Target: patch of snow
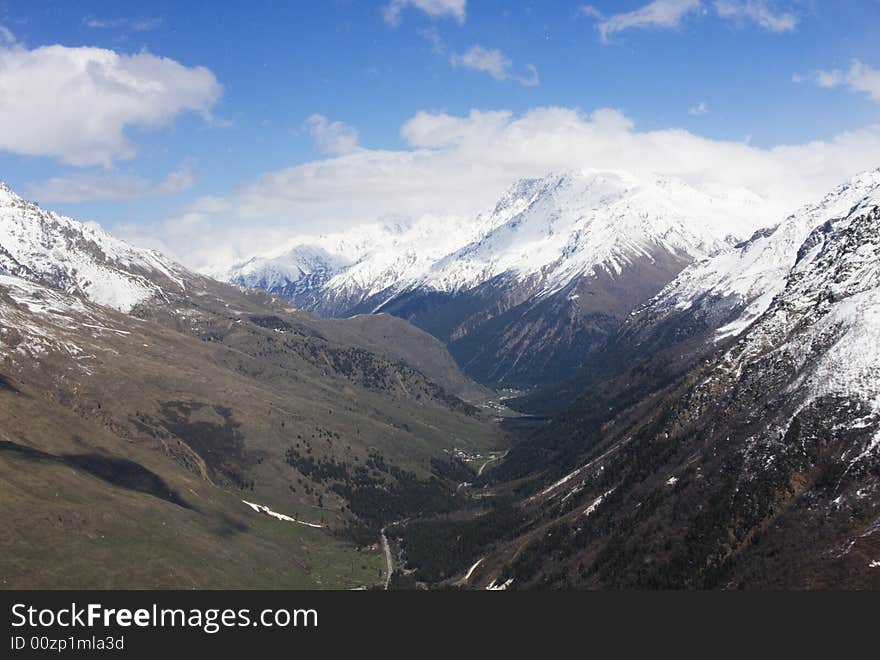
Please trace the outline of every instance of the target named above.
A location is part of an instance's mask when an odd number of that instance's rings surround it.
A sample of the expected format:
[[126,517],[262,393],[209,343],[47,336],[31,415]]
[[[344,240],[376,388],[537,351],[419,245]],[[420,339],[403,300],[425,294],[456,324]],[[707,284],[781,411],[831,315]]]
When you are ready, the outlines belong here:
[[483,562],[484,558],[481,558],[472,565],[467,572],[463,579],[464,582],[468,581],[475,570],[479,565]]
[[501,584],[496,584],[495,580],[489,585],[484,590],[491,591],[503,591],[508,589],[514,582],[514,578],[511,578]]
[[295,523],[314,528],[324,528],[324,525],[302,521],[299,520],[281,513],[277,513],[267,506],[254,503],[244,500],[241,501],[256,512],[265,514],[282,521]]
[[560,479],[545,489],[540,493],[540,496],[545,496],[549,493],[570,480],[576,476],[583,468],[579,468],[565,476]]
[[614,491],[614,487],[596,498],[583,512],[583,516],[587,517],[594,513],[595,511],[608,495]]

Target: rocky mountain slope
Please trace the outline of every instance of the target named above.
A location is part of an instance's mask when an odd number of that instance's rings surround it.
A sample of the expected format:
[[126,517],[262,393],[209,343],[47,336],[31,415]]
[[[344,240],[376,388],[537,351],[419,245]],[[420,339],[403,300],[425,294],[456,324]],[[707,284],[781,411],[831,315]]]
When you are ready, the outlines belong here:
[[[381,525],[421,510],[450,508],[466,465],[450,458],[455,447],[477,452],[502,440],[497,426],[452,392],[481,396],[480,388],[465,378],[438,341],[400,320],[382,316],[348,320],[320,320],[294,310],[263,292],[241,290],[197,275],[154,254],[133,248],[96,229],[39,209],[4,190],[0,221],[0,466],[4,506],[0,577],[7,586],[268,587],[351,587],[382,583],[380,555],[362,548],[376,540]],[[247,502],[284,515],[272,518]]]
[[184,269],[154,252],[135,248],[94,227],[42,209],[35,204],[25,201],[0,182],[0,270],[65,291],[79,293],[93,301],[127,313],[139,304],[163,295],[165,291],[179,292],[185,289],[183,278],[190,275]]
[[222,274],[234,283],[264,288],[287,299],[296,306],[334,316],[382,311],[407,319],[445,342],[464,369],[479,380],[493,384],[526,385],[557,380],[576,371],[595,345],[620,323],[633,307],[652,297],[691,261],[724,251],[753,231],[763,220],[763,201],[745,191],[699,190],[667,177],[642,182],[625,173],[584,170],[517,182],[490,212],[474,219],[428,218],[415,223],[356,228],[347,234],[295,239],[292,247],[270,257],[252,259]]
[[638,390],[641,374],[653,378],[662,371],[667,378],[687,370],[699,359],[735,337],[767,309],[784,285],[786,275],[795,263],[805,240],[819,226],[847,215],[854,209],[871,204],[880,194],[880,170],[863,172],[831,191],[817,202],[806,205],[780,223],[759,231],[735,248],[695,263],[684,270],[656,296],[633,312],[586,361],[582,370],[568,381],[552,385],[516,403],[523,410],[548,415],[558,413],[585,389],[616,378],[625,380],[630,391]]
[[[675,323],[653,337],[666,342],[659,357],[637,356],[622,369],[606,368],[606,379],[588,383],[576,402],[529,441],[517,444],[483,484],[483,503],[497,497],[498,505],[465,521],[424,520],[399,532],[418,576],[472,587],[709,588],[880,588],[880,365],[876,339],[880,334],[880,200],[877,172],[868,172],[738,248],[734,253],[692,266],[648,306],[656,312],[630,322],[645,331],[646,318],[665,323],[662,310],[674,309]],[[429,549],[443,538],[457,543],[457,562],[431,562]],[[708,310],[718,304],[725,313],[709,313],[692,323],[697,333],[682,322],[689,310]],[[672,290],[688,290],[692,295],[669,304]]]

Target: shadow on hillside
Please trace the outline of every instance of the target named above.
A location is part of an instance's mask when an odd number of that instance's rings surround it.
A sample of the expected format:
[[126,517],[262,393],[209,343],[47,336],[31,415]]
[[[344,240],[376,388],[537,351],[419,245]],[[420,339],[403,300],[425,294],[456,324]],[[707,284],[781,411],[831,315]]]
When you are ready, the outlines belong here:
[[58,456],[6,440],[0,440],[0,453],[4,452],[13,453],[30,460],[59,463],[91,475],[112,485],[153,496],[187,509],[191,509],[190,505],[185,501],[156,474],[139,464],[127,459],[106,456],[95,453],[83,454],[67,454]]

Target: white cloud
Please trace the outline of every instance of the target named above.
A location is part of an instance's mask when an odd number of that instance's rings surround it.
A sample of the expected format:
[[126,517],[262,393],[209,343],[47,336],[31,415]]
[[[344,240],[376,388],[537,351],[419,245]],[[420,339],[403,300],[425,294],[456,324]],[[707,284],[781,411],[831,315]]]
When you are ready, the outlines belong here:
[[500,81],[515,80],[525,86],[537,86],[540,81],[536,67],[530,64],[526,65],[529,74],[525,76],[515,76],[512,72],[513,63],[504,53],[497,49],[488,49],[479,45],[475,45],[463,53],[451,55],[450,62],[453,67],[460,67],[489,74],[493,78]]
[[0,45],[7,44],[15,44],[16,39],[13,33],[7,28],[0,23]]
[[750,20],[767,30],[774,32],[783,32],[792,31],[796,28],[798,20],[793,13],[774,9],[772,3],[767,0],[716,0],[715,9],[719,16],[726,19]]
[[222,89],[213,73],[204,67],[187,67],[173,60],[144,52],[128,55],[100,48],[81,47],[73,48],[56,45],[29,49],[15,45],[0,48],[0,149],[24,155],[48,156],[76,166],[109,165],[115,160],[133,158],[136,150],[124,133],[127,127],[157,128],[166,125],[182,112],[195,111],[209,119],[211,109],[221,95]]
[[707,114],[709,110],[708,105],[706,101],[700,101],[697,105],[693,106],[689,109],[689,113],[693,116],[701,116]]
[[408,7],[418,9],[434,18],[440,18],[447,17],[455,19],[460,24],[465,21],[466,13],[466,0],[391,0],[384,8],[383,12],[385,21],[390,25],[395,26],[400,23],[402,12]]
[[831,88],[844,86],[853,91],[867,94],[873,101],[880,102],[880,70],[871,67],[858,60],[853,60],[848,70],[817,71],[808,78],[796,75],[794,78],[796,82],[801,82],[809,78],[820,87]]
[[[593,5],[581,5],[578,14],[598,20],[598,27],[602,41],[608,43],[613,35],[626,30],[638,28],[669,29],[679,28],[686,18],[701,11],[704,15],[706,11],[701,0],[656,0],[636,10],[605,16]],[[774,0],[715,0],[714,5],[715,12],[722,20],[743,21],[750,21],[769,31],[778,33],[792,31],[797,27],[798,19],[794,13],[778,9]]]
[[454,116],[443,113],[438,114],[424,111],[419,112],[402,126],[400,133],[407,143],[418,148],[438,148],[458,145],[482,135],[488,138],[499,133],[511,120],[513,114],[508,111],[486,111],[472,110],[467,117]]
[[462,54],[453,54],[450,59],[452,66],[466,68],[487,73],[497,80],[505,80],[509,78],[512,61],[499,50],[495,49],[487,49],[476,44]]
[[447,53],[447,48],[445,42],[435,27],[433,26],[423,30],[420,30],[419,34],[430,43],[432,50],[435,55],[443,56]]
[[164,250],[195,268],[210,269],[280,246],[298,234],[330,231],[392,215],[416,217],[450,214],[474,215],[493,207],[499,196],[516,178],[545,175],[549,172],[581,167],[626,169],[639,176],[656,172],[679,177],[695,185],[714,183],[747,188],[771,201],[772,216],[767,221],[776,221],[801,204],[819,196],[857,171],[880,165],[880,125],[840,135],[831,140],[761,148],[741,142],[711,140],[681,129],[641,131],[618,110],[602,109],[588,116],[568,108],[544,107],[519,115],[506,111],[473,111],[464,116],[420,111],[402,126],[401,135],[411,148],[392,151],[361,149],[345,156],[307,163],[266,174],[226,196],[205,198],[188,207],[180,216],[155,226],[119,227],[115,229],[132,239]]
[[578,10],[579,15],[597,19],[601,19],[605,17],[600,10],[592,5],[582,5]]
[[315,113],[306,120],[305,125],[316,145],[323,152],[330,155],[343,155],[357,150],[359,137],[358,130],[340,121],[331,122],[327,117]]
[[[668,29],[678,27],[686,16],[700,8],[701,4],[700,0],[655,0],[641,8],[633,11],[615,14],[602,19],[599,23],[598,27],[602,41],[607,42],[611,36],[622,31],[635,28],[659,28]],[[594,8],[588,6],[586,15],[598,16],[598,11]],[[580,11],[584,13],[583,6]]]
[[54,177],[41,184],[31,184],[28,188],[28,196],[42,203],[74,203],[88,201],[131,200],[149,197],[170,196],[190,190],[197,182],[189,166],[184,166],[156,182],[151,181],[138,175],[112,172],[82,172],[63,177]]
[[82,19],[83,26],[93,29],[130,29],[137,32],[151,31],[158,28],[162,23],[162,19],[153,17],[124,17],[109,19],[101,19],[93,16],[89,16]]
[[529,76],[521,76],[517,77],[517,81],[524,86],[537,86],[540,84],[540,80],[537,68],[531,64],[527,64],[526,68],[529,72]]

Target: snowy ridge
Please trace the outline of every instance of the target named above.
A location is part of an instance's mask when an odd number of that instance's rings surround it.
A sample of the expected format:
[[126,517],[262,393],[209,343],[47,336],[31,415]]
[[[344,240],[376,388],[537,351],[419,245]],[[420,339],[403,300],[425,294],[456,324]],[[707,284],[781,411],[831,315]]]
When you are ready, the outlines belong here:
[[544,278],[543,293],[559,290],[577,276],[595,274],[600,268],[612,275],[620,275],[624,268],[639,259],[653,260],[656,250],[688,258],[699,258],[728,249],[738,238],[749,234],[755,227],[754,215],[761,207],[761,199],[744,192],[717,198],[674,179],[660,177],[644,182],[624,172],[585,170],[549,176],[532,184],[534,193],[526,207],[495,228],[483,238],[446,257],[435,266],[424,280],[426,287],[445,291],[469,288],[503,274],[511,274],[520,279],[537,275]]
[[880,197],[856,205],[847,217],[833,221],[816,229],[807,240],[781,292],[767,311],[742,338],[739,359],[748,360],[763,353],[769,346],[774,347],[773,359],[782,359],[793,367],[798,376],[790,388],[792,392],[805,392],[804,406],[824,395],[834,395],[864,400],[880,416],[880,283]]
[[275,258],[253,258],[236,266],[234,269],[241,285],[269,289],[276,288],[310,275],[337,272],[349,264],[343,257],[328,253],[324,248],[314,245],[299,245]]
[[[518,281],[539,277],[539,294],[556,291],[578,276],[595,274],[599,268],[615,276],[636,259],[652,259],[659,250],[691,260],[724,251],[766,222],[763,200],[747,191],[712,188],[698,190],[681,181],[660,176],[645,182],[623,172],[580,170],[519,181],[506,192],[492,211],[474,218],[426,217],[419,220],[360,226],[345,232],[314,237],[298,236],[281,250],[240,263],[220,275],[221,279],[283,293],[285,289],[302,292],[296,283],[320,288],[319,299],[338,302],[339,310],[380,294],[392,297],[400,291],[415,289],[450,292],[469,289],[504,274]],[[309,280],[309,276],[320,271],[325,276]]]
[[880,198],[880,169],[860,174],[831,192],[818,203],[806,206],[776,226],[759,232],[736,249],[696,263],[686,269],[645,307],[646,312],[662,315],[664,310],[688,310],[713,307],[732,310],[734,318],[718,330],[717,338],[739,334],[764,312],[784,286],[786,276],[794,265],[802,244],[813,231],[827,221],[847,216],[858,205],[869,206]]
[[[880,443],[880,291],[880,197],[877,184],[880,171],[857,178],[864,186],[855,193],[859,200],[841,215],[820,223],[794,251],[794,265],[770,290],[774,293],[767,308],[722,356],[716,374],[727,379],[734,391],[774,391],[789,412],[775,432],[781,436],[801,412],[821,402],[823,422],[828,429],[873,429],[865,446],[854,445],[845,456],[850,466],[868,457],[875,457]],[[832,203],[824,210],[841,211],[838,197],[852,201],[852,187],[841,187],[824,201]],[[793,216],[787,222],[798,223],[804,216]],[[714,377],[705,380],[703,387],[710,387]],[[775,434],[769,426],[768,440]]]
[[185,288],[184,279],[187,275],[183,268],[151,251],[138,249],[109,235],[97,227],[45,210],[19,197],[4,184],[0,183],[0,271],[15,275],[67,291],[80,293],[95,302],[127,313],[140,304],[163,294],[163,286],[181,290]]
[[337,300],[341,307],[352,306],[366,299],[391,289],[401,290],[423,279],[438,260],[472,242],[478,240],[494,227],[524,209],[535,195],[535,181],[521,181],[508,192],[490,215],[479,215],[476,219],[453,216],[428,216],[415,220],[397,218],[372,225],[361,225],[342,232],[312,236],[296,236],[284,247],[266,255],[251,258],[215,275],[219,279],[241,285],[262,288],[279,295],[302,294],[311,289],[318,289],[317,295],[330,306]]

